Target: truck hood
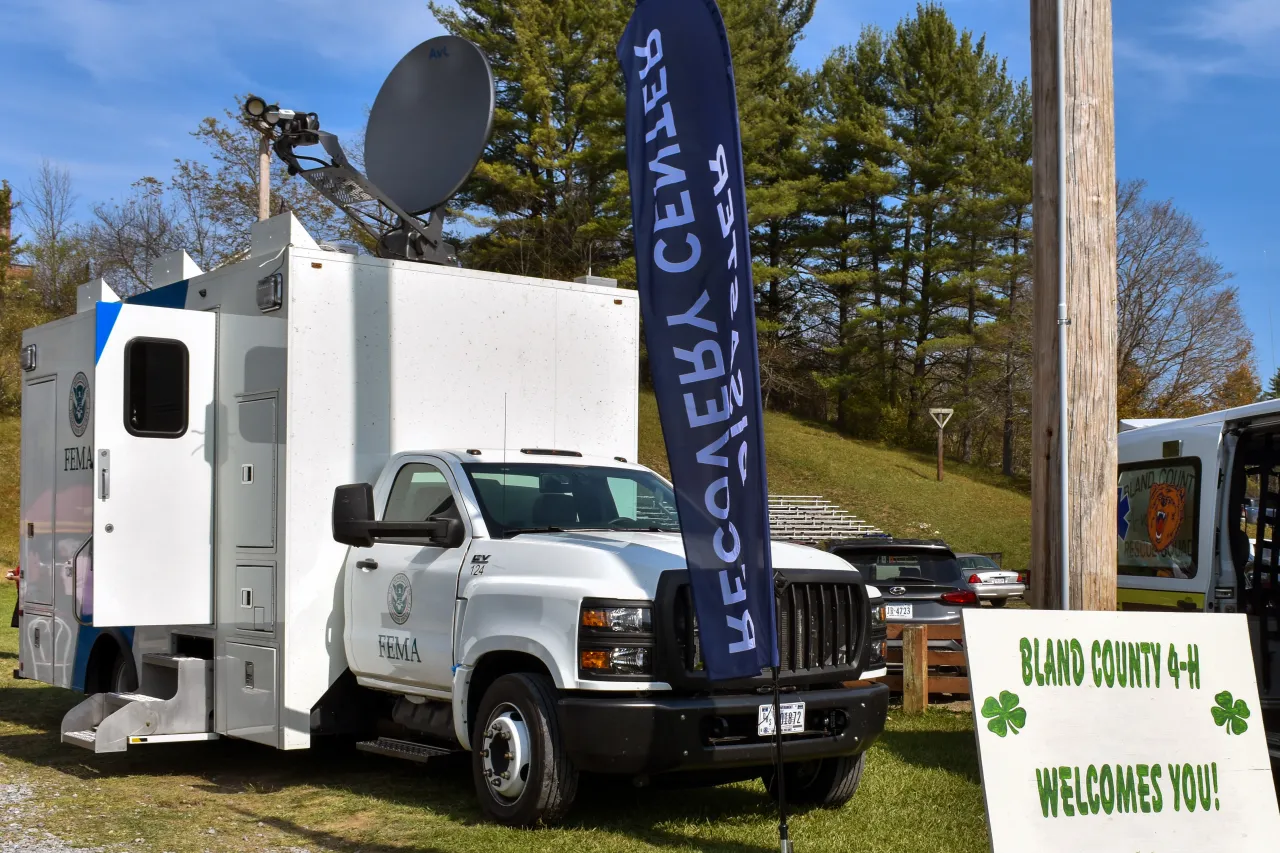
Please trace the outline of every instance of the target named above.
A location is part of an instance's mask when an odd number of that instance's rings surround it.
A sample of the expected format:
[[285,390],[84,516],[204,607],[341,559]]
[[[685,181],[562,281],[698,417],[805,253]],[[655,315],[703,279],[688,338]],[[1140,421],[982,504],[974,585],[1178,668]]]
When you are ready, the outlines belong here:
[[[585,593],[610,597],[653,597],[662,572],[686,569],[685,554],[680,534],[674,533],[632,531],[568,531],[561,533],[524,534],[507,540],[476,540],[471,553],[491,553],[489,560],[494,569],[485,571],[489,579],[538,576],[543,583],[554,583],[559,579],[572,585],[598,586],[599,591]],[[818,549],[786,542],[772,542],[772,560],[776,569],[814,569],[857,572],[850,564],[835,555]]]

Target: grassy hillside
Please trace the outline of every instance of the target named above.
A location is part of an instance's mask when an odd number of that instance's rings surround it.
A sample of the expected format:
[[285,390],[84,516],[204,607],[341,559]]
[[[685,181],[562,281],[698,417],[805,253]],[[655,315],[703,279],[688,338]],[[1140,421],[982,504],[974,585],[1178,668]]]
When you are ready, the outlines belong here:
[[[986,471],[947,460],[944,482],[936,482],[936,457],[890,449],[876,443],[848,439],[823,426],[773,412],[764,415],[769,485],[772,494],[822,495],[897,537],[942,538],[958,551],[1003,552],[1005,567],[1026,568],[1030,553],[1030,499],[1024,488]],[[640,462],[666,474],[668,466],[653,394],[644,393],[640,402]]]
[[[776,413],[765,414],[770,490],[775,494],[819,494],[838,503],[873,524],[897,536],[940,536],[957,549],[1004,552],[1006,567],[1024,568],[1029,560],[1030,500],[1023,490],[987,472],[948,461],[945,482],[935,482],[935,460],[930,456],[889,449],[875,443],[849,440],[824,427]],[[17,559],[19,426],[17,418],[0,419],[0,566],[9,567]],[[640,399],[640,461],[667,474],[667,462],[653,395],[646,393]]]

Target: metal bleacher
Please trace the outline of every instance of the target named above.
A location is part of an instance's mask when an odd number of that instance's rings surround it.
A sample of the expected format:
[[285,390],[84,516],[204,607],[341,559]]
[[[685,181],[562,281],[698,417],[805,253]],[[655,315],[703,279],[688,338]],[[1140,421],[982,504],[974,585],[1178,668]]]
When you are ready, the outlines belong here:
[[770,534],[772,539],[814,545],[825,541],[872,536],[886,536],[883,531],[853,515],[836,504],[819,496],[801,496],[769,495]]

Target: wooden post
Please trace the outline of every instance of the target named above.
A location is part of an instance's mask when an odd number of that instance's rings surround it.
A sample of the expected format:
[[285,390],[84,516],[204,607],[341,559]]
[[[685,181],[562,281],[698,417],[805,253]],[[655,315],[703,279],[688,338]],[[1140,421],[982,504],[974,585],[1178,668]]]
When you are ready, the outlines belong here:
[[926,627],[922,625],[905,625],[902,632],[903,652],[903,711],[909,715],[918,715],[924,713],[928,705],[928,661]]
[[944,472],[944,439],[943,428],[939,426],[937,438],[937,481],[942,483]]
[[270,138],[264,133],[260,140],[258,156],[259,173],[258,178],[258,221],[267,220],[270,216]]
[[[1034,143],[1033,206],[1035,244],[1032,509],[1032,605],[1041,608],[1061,607],[1061,536],[1067,537],[1072,609],[1113,610],[1116,605],[1117,492],[1116,413],[1116,198],[1111,3],[1107,0],[1031,0]],[[1068,437],[1068,531],[1061,531],[1061,504],[1058,351],[1058,218],[1060,201],[1066,227],[1066,337]],[[1066,190],[1061,200],[1058,189],[1058,97],[1065,98]],[[1056,1],[1065,3],[1064,80],[1058,81]]]
[[932,408],[928,411],[938,427],[937,458],[937,481],[941,483],[943,479],[944,461],[944,430],[954,411],[950,408]]

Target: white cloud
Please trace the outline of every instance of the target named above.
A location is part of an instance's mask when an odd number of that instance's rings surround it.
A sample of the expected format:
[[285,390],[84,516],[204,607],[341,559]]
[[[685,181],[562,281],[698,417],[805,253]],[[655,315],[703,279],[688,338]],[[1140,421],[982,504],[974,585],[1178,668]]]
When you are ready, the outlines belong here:
[[1258,52],[1259,57],[1274,58],[1274,53],[1280,45],[1280,4],[1274,0],[1212,0],[1193,9],[1180,29],[1184,34],[1191,37],[1218,41]]
[[318,56],[342,68],[387,68],[412,45],[442,31],[420,0],[367,0],[361,4],[340,0],[223,0],[217,3],[193,3],[170,0],[6,0],[0,7],[0,43],[23,44],[58,53],[66,62],[83,70],[96,82],[145,81],[159,75],[205,74],[231,80],[249,79],[241,67],[249,59],[271,55],[287,61],[289,54]]

